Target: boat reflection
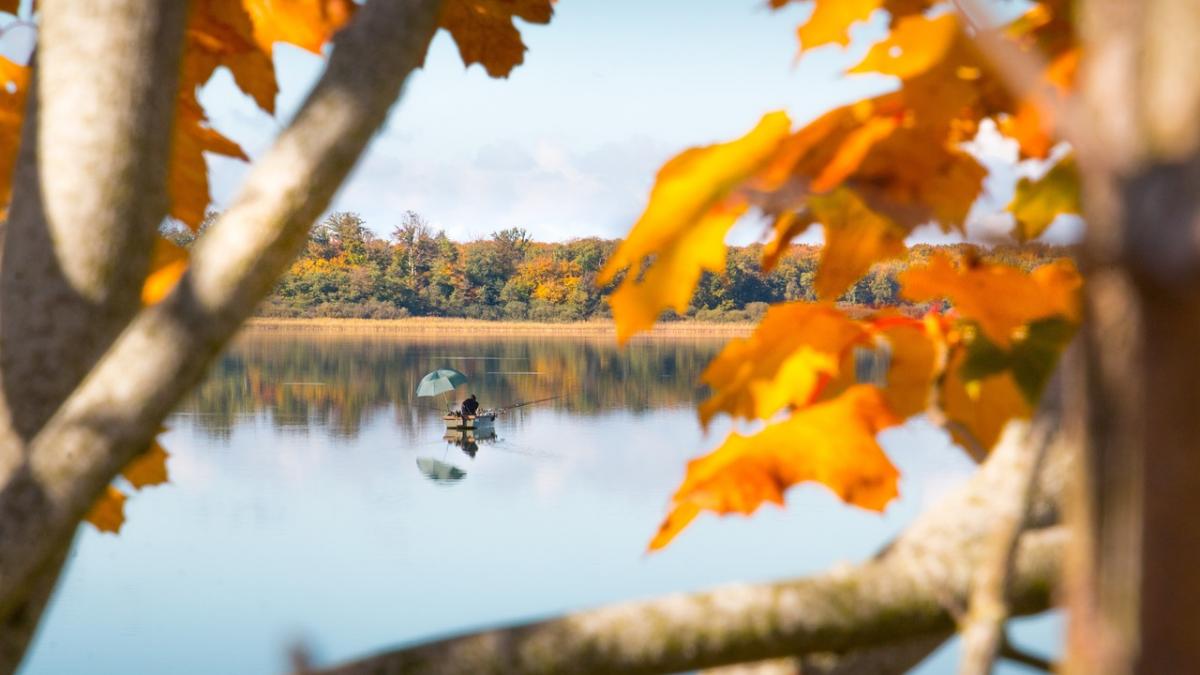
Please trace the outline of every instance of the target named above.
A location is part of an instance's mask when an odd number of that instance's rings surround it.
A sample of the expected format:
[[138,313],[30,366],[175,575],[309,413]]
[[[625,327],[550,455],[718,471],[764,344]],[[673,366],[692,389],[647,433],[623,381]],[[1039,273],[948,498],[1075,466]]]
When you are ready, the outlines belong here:
[[471,458],[475,457],[479,449],[479,443],[489,444],[495,442],[497,438],[493,427],[484,429],[472,429],[448,430],[443,437],[448,443],[458,447]]

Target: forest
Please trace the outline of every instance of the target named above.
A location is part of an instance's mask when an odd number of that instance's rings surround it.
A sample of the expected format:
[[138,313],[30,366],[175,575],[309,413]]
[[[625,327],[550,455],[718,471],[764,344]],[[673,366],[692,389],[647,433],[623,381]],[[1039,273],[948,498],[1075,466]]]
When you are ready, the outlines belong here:
[[[345,318],[394,319],[412,316],[454,317],[492,320],[562,322],[611,317],[608,296],[621,280],[603,285],[595,283],[597,276],[621,241],[591,237],[559,242],[537,242],[522,228],[508,228],[470,242],[455,242],[415,211],[404,212],[388,238],[379,238],[360,215],[346,211],[333,213],[313,225],[305,248],[258,309],[258,316],[286,318]],[[817,299],[814,283],[821,253],[819,245],[790,245],[770,272],[762,272],[763,244],[729,247],[724,275],[704,272],[684,316],[666,310],[662,319],[741,322],[760,320],[771,302]],[[841,303],[872,308],[902,306],[918,314],[928,308],[925,304],[914,305],[899,298],[897,276],[908,267],[925,263],[937,249],[954,257],[1008,264],[1028,270],[1070,253],[1069,249],[1043,244],[1009,245],[982,248],[967,244],[911,246],[906,257],[877,263],[841,295]],[[181,225],[167,233],[174,242],[186,248],[199,236]],[[205,224],[219,216],[210,211]]]

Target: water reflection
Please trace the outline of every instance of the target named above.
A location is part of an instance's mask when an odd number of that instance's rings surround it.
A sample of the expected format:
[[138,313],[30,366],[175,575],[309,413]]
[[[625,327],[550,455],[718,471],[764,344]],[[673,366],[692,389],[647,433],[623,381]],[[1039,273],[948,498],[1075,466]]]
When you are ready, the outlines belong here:
[[[706,437],[693,408],[703,395],[695,381],[722,341],[642,341],[618,351],[610,340],[459,339],[455,340],[297,337],[262,334],[243,336],[168,424],[170,485],[140,491],[126,505],[127,521],[119,538],[82,528],[61,585],[22,675],[164,673],[183,674],[282,672],[286,644],[305,638],[324,665],[404,642],[424,640],[485,625],[532,619],[618,601],[699,589],[729,582],[774,579],[823,571],[840,562],[865,559],[909,523],[916,513],[975,469],[944,433],[923,422],[884,431],[881,442],[902,471],[901,498],[882,514],[845,507],[825,488],[809,484],[789,491],[786,509],[763,508],[751,519],[702,516],[666,550],[649,557],[643,551],[690,459],[715,445],[730,426],[721,418]],[[438,408],[413,395],[417,379],[443,364],[465,372],[486,407],[562,394],[562,398],[513,410],[499,418],[494,434],[447,433]],[[1016,630],[1018,642],[1049,647],[1057,643],[1055,628],[1042,626],[1033,636]],[[953,672],[955,655],[944,650],[918,672]]]
[[425,457],[417,458],[416,463],[421,473],[434,482],[442,484],[454,483],[466,477],[466,472],[451,464],[431,458]]
[[494,429],[478,430],[464,429],[462,430],[448,430],[443,438],[449,443],[457,446],[468,456],[474,459],[479,449],[479,443],[494,443],[497,439]]
[[213,368],[206,382],[181,406],[178,414],[193,417],[197,426],[215,437],[227,437],[239,418],[266,413],[277,428],[304,431],[319,428],[337,437],[355,438],[372,415],[391,410],[396,426],[413,439],[433,412],[443,412],[436,402],[415,396],[416,383],[430,370],[448,365],[470,376],[470,390],[478,394],[485,407],[501,407],[527,401],[550,399],[541,404],[588,417],[613,410],[644,411],[693,405],[704,396],[698,377],[707,363],[719,351],[724,339],[635,341],[622,351],[609,339],[462,338],[303,336],[284,339],[270,333],[251,332],[242,336]]

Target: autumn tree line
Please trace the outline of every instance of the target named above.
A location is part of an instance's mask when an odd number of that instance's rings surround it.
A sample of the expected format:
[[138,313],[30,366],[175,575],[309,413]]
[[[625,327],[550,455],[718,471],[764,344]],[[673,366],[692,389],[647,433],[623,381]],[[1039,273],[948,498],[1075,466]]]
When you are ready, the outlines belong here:
[[[455,242],[414,211],[406,211],[386,239],[377,236],[358,213],[334,212],[314,225],[303,252],[258,309],[258,316],[286,318],[348,318],[393,319],[414,316],[453,317],[474,319],[561,322],[611,317],[607,297],[620,280],[599,287],[594,280],[620,242],[591,236],[562,242],[536,242],[521,228],[504,229],[475,241]],[[769,273],[761,272],[762,244],[729,248],[724,275],[705,273],[684,316],[668,311],[665,320],[690,318],[702,321],[757,321],[771,302],[817,299],[814,283],[821,252],[820,246],[794,244]],[[979,248],[967,244],[937,245],[919,244],[909,248],[907,257],[879,263],[845,292],[840,302],[871,308],[896,306],[923,311],[899,296],[897,276],[911,265],[924,263],[936,251],[1018,265],[1027,270],[1069,253],[1065,248],[1044,245]],[[198,235],[180,226],[167,234],[175,242],[187,248]],[[218,217],[210,212],[205,223]]]

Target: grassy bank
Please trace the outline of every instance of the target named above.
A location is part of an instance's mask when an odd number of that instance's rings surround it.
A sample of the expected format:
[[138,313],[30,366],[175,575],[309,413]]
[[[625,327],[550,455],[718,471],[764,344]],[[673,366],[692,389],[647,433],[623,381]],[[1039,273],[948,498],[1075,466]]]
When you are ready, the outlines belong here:
[[[494,321],[448,318],[419,317],[390,320],[360,319],[297,319],[255,318],[248,321],[246,325],[248,331],[261,332],[363,335],[421,335],[425,336],[452,335],[457,337],[518,335],[541,336],[611,336],[615,338],[615,327],[610,320],[597,320],[569,323],[549,323],[510,321]],[[742,336],[749,334],[755,325],[751,323],[723,323],[692,321],[678,321],[658,324],[648,336],[662,337]]]

